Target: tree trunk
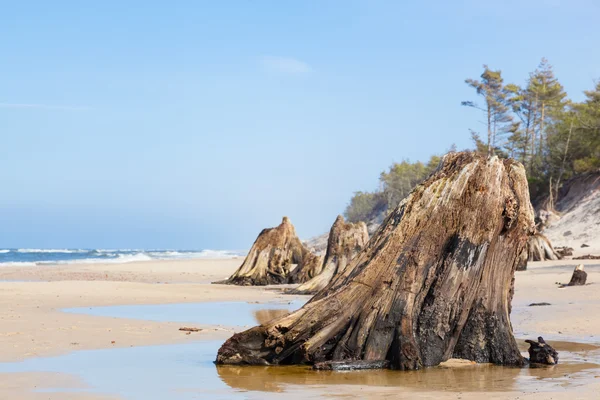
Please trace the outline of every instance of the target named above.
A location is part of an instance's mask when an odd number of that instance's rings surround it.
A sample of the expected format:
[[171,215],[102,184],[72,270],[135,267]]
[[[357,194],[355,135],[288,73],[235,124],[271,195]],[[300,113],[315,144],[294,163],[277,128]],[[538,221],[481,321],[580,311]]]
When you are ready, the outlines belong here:
[[305,247],[297,236],[294,227],[287,217],[283,217],[282,223],[277,227],[263,230],[254,243],[243,263],[229,279],[215,283],[243,285],[262,285],[296,283],[303,283],[319,274],[322,269],[322,258],[313,254]]
[[539,233],[536,233],[530,237],[527,245],[528,253],[528,261],[536,261],[557,260],[562,258],[554,249],[550,241],[543,235]]
[[335,221],[330,231],[328,239],[328,244],[323,265],[323,271],[319,274],[288,293],[299,294],[313,294],[324,288],[333,278],[345,271],[350,262],[362,249],[368,241],[368,232],[365,222],[354,223],[345,223],[344,219],[340,214]]
[[389,361],[390,368],[413,369],[436,365],[451,357],[501,364],[522,365],[523,360],[513,336],[509,316],[513,290],[513,279],[518,257],[534,230],[534,220],[524,168],[514,161],[464,152],[447,154],[437,170],[423,183],[415,188],[386,219],[373,237],[347,268],[303,307],[292,314],[237,334],[226,341],[218,351],[216,363],[263,365],[314,363],[326,361]]

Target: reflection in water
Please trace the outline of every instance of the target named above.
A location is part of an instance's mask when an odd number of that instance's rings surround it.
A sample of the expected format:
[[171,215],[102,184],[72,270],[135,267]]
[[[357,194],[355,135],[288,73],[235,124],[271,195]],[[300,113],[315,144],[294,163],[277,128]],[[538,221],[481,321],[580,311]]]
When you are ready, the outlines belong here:
[[264,324],[272,320],[289,314],[292,310],[278,309],[265,309],[261,310],[257,310],[253,312],[254,317],[259,325]]
[[[253,367],[243,366],[217,366],[217,372],[222,381],[232,388],[244,390],[278,392],[285,391],[286,385],[355,385],[403,387],[408,389],[434,391],[440,390],[451,391],[519,391],[546,390],[571,384],[571,375],[582,373],[588,375],[585,371],[599,368],[597,364],[583,363],[579,364],[561,364],[552,367],[536,368],[518,368],[502,367],[486,364],[452,368],[434,367],[416,371],[393,371],[389,370],[337,372],[333,371],[314,371],[308,366]],[[531,379],[538,380],[534,388],[531,384]],[[578,380],[579,384],[586,380]]]

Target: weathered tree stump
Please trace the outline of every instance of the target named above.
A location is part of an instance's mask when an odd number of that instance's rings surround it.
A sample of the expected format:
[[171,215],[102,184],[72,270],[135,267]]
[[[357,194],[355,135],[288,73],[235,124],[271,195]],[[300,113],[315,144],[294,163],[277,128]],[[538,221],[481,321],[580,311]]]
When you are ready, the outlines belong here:
[[525,342],[531,344],[528,350],[530,358],[529,361],[533,364],[540,364],[553,365],[558,364],[559,357],[557,351],[553,347],[546,343],[542,337],[540,336],[537,341],[531,340],[525,340]]
[[579,264],[575,269],[573,273],[570,282],[565,286],[581,286],[586,284],[587,276],[587,272],[584,271],[584,266],[583,264]]
[[233,284],[246,286],[253,285],[285,284],[290,283],[303,283],[319,274],[322,269],[322,258],[313,254],[305,247],[297,236],[293,225],[287,217],[283,217],[282,223],[274,228],[264,229],[258,236],[243,263],[229,279],[215,283]]
[[374,236],[346,269],[299,310],[287,316],[234,335],[219,348],[216,363],[223,364],[270,365],[307,363],[313,364],[325,361],[388,361],[392,369],[413,369],[436,365],[452,357],[508,365],[523,365],[523,360],[513,335],[509,317],[517,259],[534,229],[534,220],[524,168],[518,162],[464,152],[447,154],[437,170],[411,193],[386,219]]
[[543,235],[539,233],[535,233],[535,234],[531,236],[528,242],[528,261],[536,261],[557,260],[562,258],[554,249],[550,241]]
[[343,217],[340,214],[336,219],[330,231],[328,239],[328,244],[323,264],[323,268],[322,272],[297,288],[288,292],[294,294],[313,294],[324,288],[335,276],[344,272],[349,263],[362,249],[368,241],[368,231],[365,223],[361,222],[354,224],[345,222]]

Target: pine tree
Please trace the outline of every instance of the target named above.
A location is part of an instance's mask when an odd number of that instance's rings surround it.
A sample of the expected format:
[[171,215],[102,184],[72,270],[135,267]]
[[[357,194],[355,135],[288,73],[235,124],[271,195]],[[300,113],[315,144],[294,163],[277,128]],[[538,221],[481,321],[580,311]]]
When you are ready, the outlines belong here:
[[512,117],[509,112],[509,102],[510,93],[504,88],[502,75],[500,70],[492,70],[486,65],[484,65],[484,71],[481,76],[481,80],[467,79],[465,81],[470,87],[474,88],[479,96],[483,97],[485,105],[481,106],[472,101],[463,101],[461,105],[481,110],[484,114],[486,119],[487,133],[487,153],[492,155],[501,143],[501,138],[510,131],[512,124]]

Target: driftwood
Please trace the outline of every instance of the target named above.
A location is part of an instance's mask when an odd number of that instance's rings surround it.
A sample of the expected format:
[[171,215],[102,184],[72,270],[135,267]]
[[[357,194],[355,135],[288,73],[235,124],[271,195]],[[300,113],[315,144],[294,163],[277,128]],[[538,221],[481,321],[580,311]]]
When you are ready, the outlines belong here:
[[354,224],[345,222],[343,217],[340,214],[336,219],[329,233],[328,242],[322,272],[297,288],[288,292],[295,294],[313,294],[324,288],[333,278],[345,271],[349,263],[355,255],[359,253],[366,244],[368,240],[368,231],[365,223],[361,222]]
[[531,344],[528,350],[530,358],[529,361],[533,364],[542,364],[553,365],[558,364],[559,357],[557,351],[553,347],[546,343],[540,335],[536,341],[532,340],[525,340],[526,343]]
[[593,255],[589,254],[587,255],[576,257],[574,257],[573,260],[595,260],[600,259],[600,255]]
[[202,329],[193,327],[181,327],[180,326],[179,331],[194,332],[198,332],[202,331]]
[[287,217],[283,217],[282,223],[277,227],[263,230],[254,243],[243,263],[229,279],[215,283],[233,284],[246,286],[253,285],[285,284],[290,283],[303,283],[319,274],[322,269],[322,258],[313,254],[305,247],[297,236],[293,225]]
[[344,273],[335,278],[303,307],[292,314],[234,335],[223,344],[217,354],[216,364],[274,365],[307,363],[312,364],[327,361],[389,361],[391,369],[414,369],[436,365],[452,357],[481,362],[521,366],[524,362],[513,335],[509,317],[517,259],[535,228],[524,167],[518,162],[468,153],[450,153],[444,157],[438,169],[420,185],[390,214],[367,245],[353,260]]
[[561,259],[568,256],[572,256],[573,254],[573,248],[565,246],[561,246],[563,247],[556,247],[554,248],[556,252],[560,257]]

